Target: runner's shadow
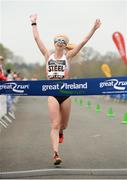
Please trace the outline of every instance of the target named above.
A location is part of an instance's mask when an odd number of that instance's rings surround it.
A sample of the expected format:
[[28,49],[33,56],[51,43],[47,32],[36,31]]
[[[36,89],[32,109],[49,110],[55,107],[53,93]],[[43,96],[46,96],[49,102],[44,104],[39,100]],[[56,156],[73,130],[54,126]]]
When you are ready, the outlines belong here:
[[55,168],[58,169],[62,168],[62,165],[55,165]]

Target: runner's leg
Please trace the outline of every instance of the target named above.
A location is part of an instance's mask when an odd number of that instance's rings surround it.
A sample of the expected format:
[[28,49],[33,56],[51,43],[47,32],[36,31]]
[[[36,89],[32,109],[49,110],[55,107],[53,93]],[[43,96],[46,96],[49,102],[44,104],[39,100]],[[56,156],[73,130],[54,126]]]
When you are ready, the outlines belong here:
[[61,105],[60,107],[61,117],[60,126],[60,130],[63,130],[67,128],[70,115],[71,107],[71,97],[70,97],[64,101]]
[[48,104],[49,114],[51,121],[51,133],[50,133],[52,145],[53,146],[53,150],[54,152],[58,152],[59,151],[58,147],[59,149],[58,145],[59,147],[59,138],[60,122],[60,117],[61,119],[60,112],[60,106],[58,102],[54,97],[50,96],[48,98]]

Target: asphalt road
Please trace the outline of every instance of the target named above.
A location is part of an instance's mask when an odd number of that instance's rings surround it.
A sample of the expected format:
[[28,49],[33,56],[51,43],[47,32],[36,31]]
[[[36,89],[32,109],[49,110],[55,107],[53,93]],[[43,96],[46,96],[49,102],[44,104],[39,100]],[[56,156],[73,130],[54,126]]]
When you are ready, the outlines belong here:
[[[49,133],[50,135],[50,121],[48,116],[47,97],[21,97],[16,107],[16,113],[15,111],[16,119],[7,129],[3,129],[0,135],[0,172],[1,170],[0,178],[26,177],[35,178],[70,178],[74,179],[79,178],[102,178],[104,177],[127,178],[127,125],[120,123],[122,122],[124,113],[127,112],[127,103],[118,103],[111,100],[107,100],[103,97],[95,96],[88,97],[82,97],[83,105],[79,103],[81,97],[77,97],[78,103],[74,102],[76,97],[72,97],[72,105],[71,116],[69,126],[65,133],[65,143],[60,145],[61,158],[64,160],[61,167],[55,168],[52,161],[52,154]],[[109,108],[113,108],[114,117],[108,117],[107,114]],[[100,105],[100,112],[96,112],[97,103]],[[89,100],[91,105],[89,109],[86,106]]]

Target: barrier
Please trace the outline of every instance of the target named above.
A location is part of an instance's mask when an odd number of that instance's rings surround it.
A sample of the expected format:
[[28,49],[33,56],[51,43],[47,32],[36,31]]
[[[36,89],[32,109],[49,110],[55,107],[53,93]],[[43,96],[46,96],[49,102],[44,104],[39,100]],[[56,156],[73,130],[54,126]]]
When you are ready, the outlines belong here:
[[[3,95],[0,95],[0,131],[1,133],[1,129],[2,127],[6,128],[10,125],[8,124],[13,122],[11,121],[15,119],[14,110],[13,112],[14,103],[10,104],[9,103],[10,107],[11,105],[12,111],[8,111],[9,109],[8,108],[8,98],[7,100],[8,96],[6,95],[7,96]],[[18,96],[17,98],[16,96],[15,101],[17,101]]]
[[118,94],[116,95],[111,95],[110,97],[113,99],[124,102],[127,101],[127,94]]
[[81,95],[104,95],[123,94],[127,94],[127,77],[125,76],[123,77],[101,78],[96,78],[78,79],[58,80],[50,80],[30,81],[8,81],[10,82],[4,81],[0,82],[0,94],[11,94],[17,96],[47,96],[51,95],[58,96],[65,96],[72,95],[70,96]]
[[[7,112],[7,101],[6,96],[2,95],[0,95],[0,125],[2,125],[2,127],[7,128],[8,124],[7,125],[6,121],[3,120],[3,117],[5,117]],[[1,127],[0,130],[1,132]]]
[[6,96],[4,95],[0,95],[0,120],[7,112],[7,107]]

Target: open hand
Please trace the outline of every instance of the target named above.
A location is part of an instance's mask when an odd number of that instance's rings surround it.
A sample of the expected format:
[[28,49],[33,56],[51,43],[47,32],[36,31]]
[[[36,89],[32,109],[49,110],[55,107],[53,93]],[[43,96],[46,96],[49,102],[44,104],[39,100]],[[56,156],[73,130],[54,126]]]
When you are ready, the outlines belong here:
[[94,24],[94,29],[96,30],[97,29],[101,26],[101,22],[100,19],[96,19],[95,23]]
[[36,23],[37,18],[37,14],[32,14],[34,15],[30,15],[31,24],[32,23]]

